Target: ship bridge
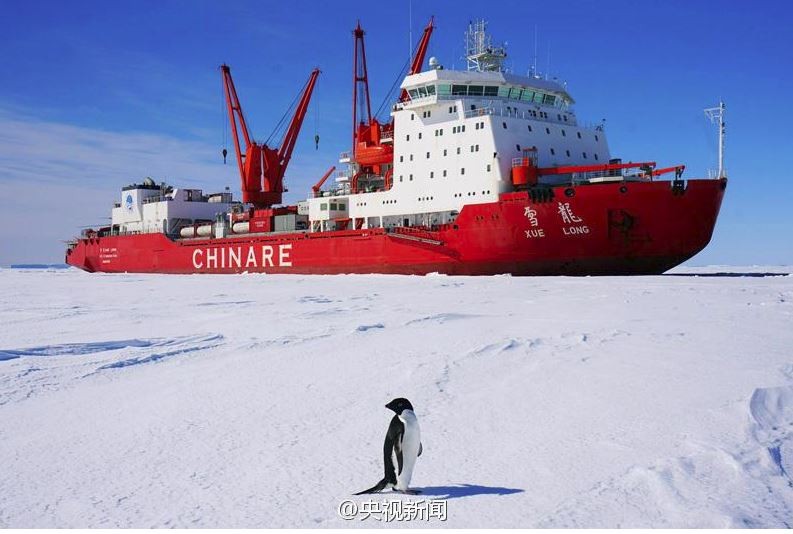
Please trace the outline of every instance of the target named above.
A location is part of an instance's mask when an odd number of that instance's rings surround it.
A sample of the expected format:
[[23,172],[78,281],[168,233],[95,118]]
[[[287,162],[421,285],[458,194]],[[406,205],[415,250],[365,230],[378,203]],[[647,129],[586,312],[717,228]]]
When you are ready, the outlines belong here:
[[538,106],[545,106],[568,111],[574,102],[564,86],[558,82],[535,77],[521,76],[506,72],[492,71],[456,71],[437,68],[406,77],[401,86],[408,93],[410,100],[402,103],[401,108],[407,109],[436,104],[443,100],[453,100],[469,97],[476,99],[491,99],[501,102],[513,101]]

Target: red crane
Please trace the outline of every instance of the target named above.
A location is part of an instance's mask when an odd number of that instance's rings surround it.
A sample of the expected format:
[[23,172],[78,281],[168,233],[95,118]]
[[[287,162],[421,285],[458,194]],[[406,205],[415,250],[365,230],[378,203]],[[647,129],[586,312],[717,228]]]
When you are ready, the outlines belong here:
[[[351,161],[361,166],[353,178],[351,185],[353,192],[357,192],[359,178],[363,175],[372,174],[384,177],[388,189],[391,169],[386,167],[393,163],[393,121],[383,124],[371,116],[371,110],[364,40],[364,32],[359,21],[353,33],[354,41],[353,82],[353,119]],[[420,72],[427,52],[430,37],[434,28],[432,17],[424,30],[408,73],[410,75]],[[403,89],[400,95],[400,101],[406,99],[407,94]]]
[[335,166],[331,166],[329,170],[323,175],[317,183],[312,186],[313,197],[319,197],[322,186],[325,182],[330,176],[336,168]]
[[[423,31],[423,33],[416,50],[408,75],[412,75],[420,72],[427,52],[430,38],[434,28],[434,17],[431,17],[430,21]],[[406,90],[402,89],[399,100],[401,101],[405,101],[408,95]]]
[[[224,64],[221,69],[225,94],[229,117],[241,179],[242,201],[251,204],[258,209],[265,209],[281,203],[284,190],[283,179],[304,119],[317,78],[320,72],[318,68],[313,70],[303,90],[292,118],[279,148],[272,148],[264,144],[258,144],[251,138],[231,75],[230,68]],[[245,154],[241,150],[240,132],[245,144]]]
[[537,147],[523,149],[523,156],[512,161],[512,183],[518,188],[523,188],[537,184],[539,176],[563,175],[577,173],[605,173],[635,168],[640,169],[646,179],[665,174],[675,172],[675,176],[678,180],[685,169],[684,164],[655,170],[656,162],[634,162],[624,163],[615,161],[605,164],[581,165],[546,167],[542,168],[537,166]]

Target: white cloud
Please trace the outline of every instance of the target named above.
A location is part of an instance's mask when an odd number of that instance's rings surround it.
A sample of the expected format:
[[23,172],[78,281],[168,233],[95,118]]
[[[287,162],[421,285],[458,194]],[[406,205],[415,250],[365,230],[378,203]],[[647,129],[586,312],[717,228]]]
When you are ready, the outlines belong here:
[[[229,153],[227,165],[223,165],[219,146],[152,133],[107,131],[39,119],[0,110],[0,265],[31,262],[63,262],[64,242],[79,233],[82,227],[107,224],[111,207],[123,186],[148,176],[179,186],[195,187],[218,192],[228,185],[238,198],[239,178],[234,154]],[[305,139],[292,158],[287,184],[292,191],[286,195],[292,201],[303,198],[311,183],[322,175],[328,166],[328,154],[315,153]]]
[[238,184],[235,165],[222,165],[219,148],[204,143],[148,133],[122,133],[81,127],[0,112],[0,254],[0,265],[22,262],[62,262],[65,241],[80,232],[80,226],[106,224],[112,204],[122,186],[147,176],[188,186],[218,191],[229,185],[236,191]]

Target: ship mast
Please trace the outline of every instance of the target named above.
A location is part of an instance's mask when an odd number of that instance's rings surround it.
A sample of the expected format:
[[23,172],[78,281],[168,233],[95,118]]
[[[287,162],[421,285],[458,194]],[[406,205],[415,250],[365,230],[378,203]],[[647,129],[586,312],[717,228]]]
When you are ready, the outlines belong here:
[[493,46],[491,36],[486,32],[487,24],[486,20],[477,20],[470,23],[465,35],[466,49],[467,70],[482,72],[487,71],[504,72],[503,63],[507,55],[505,45],[497,46]]
[[724,168],[724,154],[726,127],[724,119],[725,111],[725,105],[723,101],[720,101],[718,107],[708,108],[704,110],[705,115],[709,118],[712,123],[717,124],[719,131],[718,158],[718,179],[727,175]]

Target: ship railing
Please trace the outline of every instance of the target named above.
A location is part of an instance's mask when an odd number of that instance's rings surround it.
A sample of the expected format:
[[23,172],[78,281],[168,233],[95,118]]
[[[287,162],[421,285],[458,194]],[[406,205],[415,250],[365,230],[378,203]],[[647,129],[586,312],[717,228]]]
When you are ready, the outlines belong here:
[[144,204],[160,202],[168,201],[172,201],[173,199],[172,197],[166,196],[153,196],[145,198],[144,198],[142,202]]
[[591,130],[603,131],[604,127],[603,123],[580,123],[575,120],[570,120],[566,121],[550,114],[546,117],[540,117],[536,110],[520,110],[517,108],[509,106],[503,107],[486,106],[473,109],[465,110],[464,114],[464,118],[472,118],[489,115],[517,118],[527,120],[536,120],[542,122],[547,122],[565,125],[569,125],[570,127]]

